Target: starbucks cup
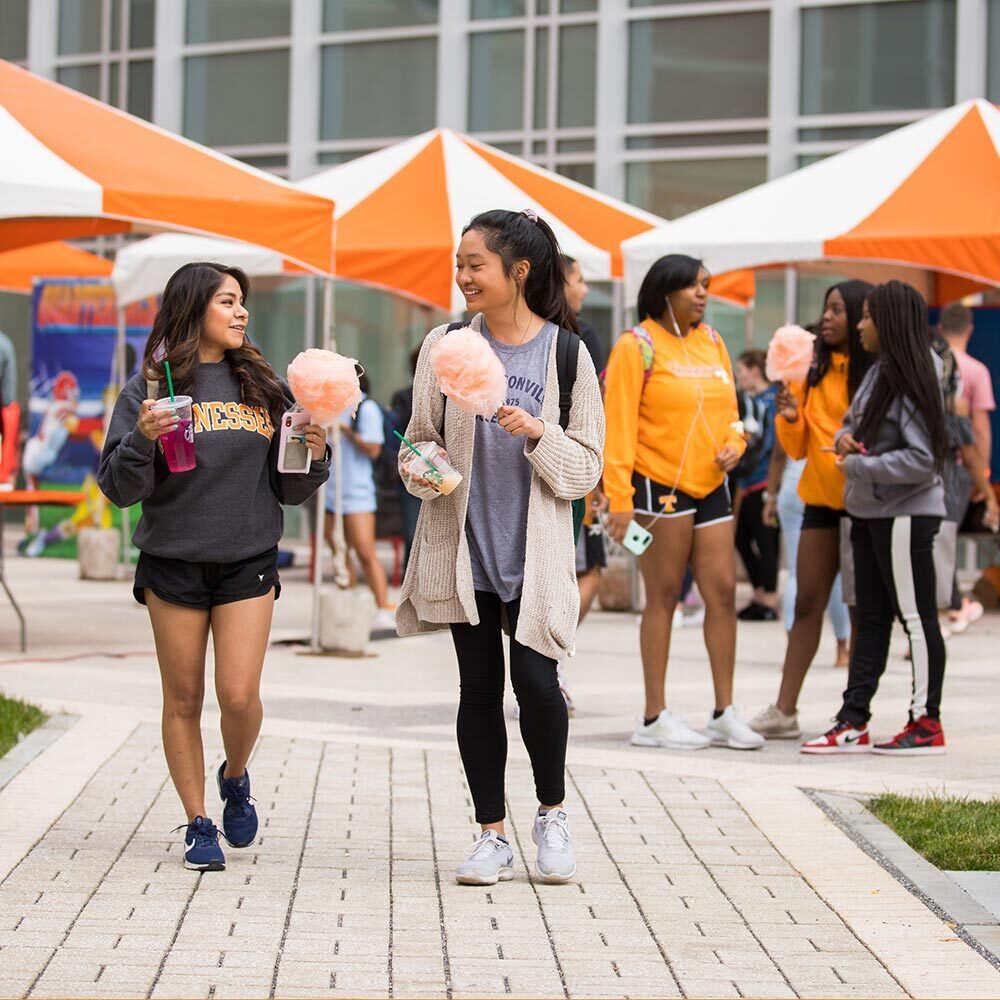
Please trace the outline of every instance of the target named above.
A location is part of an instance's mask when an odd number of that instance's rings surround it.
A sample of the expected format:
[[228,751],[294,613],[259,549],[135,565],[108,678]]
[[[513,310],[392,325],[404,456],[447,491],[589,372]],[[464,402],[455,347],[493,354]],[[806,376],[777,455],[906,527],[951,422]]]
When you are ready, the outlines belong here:
[[421,457],[413,456],[413,461],[407,466],[409,473],[421,476],[429,482],[433,489],[443,495],[449,495],[462,482],[462,476],[442,454],[439,446],[435,443],[429,443],[421,446]]
[[169,470],[174,473],[189,471],[195,468],[196,464],[192,415],[192,400],[190,396],[178,395],[172,400],[168,397],[156,400],[152,408],[155,413],[173,413],[178,420],[175,428],[159,437],[159,442]]

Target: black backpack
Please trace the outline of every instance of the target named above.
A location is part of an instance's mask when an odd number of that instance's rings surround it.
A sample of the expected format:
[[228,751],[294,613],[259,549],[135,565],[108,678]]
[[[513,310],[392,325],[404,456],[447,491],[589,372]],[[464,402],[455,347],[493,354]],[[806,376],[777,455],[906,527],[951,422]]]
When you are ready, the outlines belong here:
[[[572,395],[577,373],[579,349],[581,343],[580,336],[569,330],[559,327],[557,335],[556,357],[559,392],[559,425],[563,431],[567,430],[572,400]],[[578,542],[586,510],[586,498],[581,498],[572,501],[574,545]],[[464,321],[448,324],[447,333],[465,327]]]
[[396,422],[393,414],[369,395],[361,404],[351,420],[353,430],[358,429],[361,406],[372,404],[378,408],[382,418],[384,441],[378,456],[373,462],[373,477],[376,489],[376,536],[380,538],[403,535],[402,516],[398,491],[399,475],[397,465],[396,450],[390,446],[395,440],[393,432],[396,428]]
[[[742,390],[737,390],[737,397],[740,417],[748,434],[746,449],[739,462],[730,474],[736,480],[744,479],[752,474],[758,463],[763,451],[770,419],[770,412],[767,406],[762,404],[752,395]],[[749,434],[750,428],[755,424],[756,428]]]

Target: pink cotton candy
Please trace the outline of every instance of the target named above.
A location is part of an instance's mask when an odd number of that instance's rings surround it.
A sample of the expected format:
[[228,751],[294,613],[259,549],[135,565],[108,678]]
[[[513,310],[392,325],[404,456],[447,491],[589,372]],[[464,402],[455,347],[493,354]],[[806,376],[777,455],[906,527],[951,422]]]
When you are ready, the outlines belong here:
[[309,349],[297,355],[289,365],[287,371],[288,382],[296,400],[318,425],[329,426],[345,410],[355,408],[361,400],[362,394],[359,383],[356,360],[327,350]]
[[783,383],[800,382],[805,381],[813,360],[815,345],[815,335],[796,325],[786,325],[776,331],[768,347],[766,358],[766,376],[770,381]]
[[507,380],[504,367],[482,334],[469,327],[464,327],[445,335],[431,350],[430,360],[443,394],[458,407],[489,420],[505,401]]

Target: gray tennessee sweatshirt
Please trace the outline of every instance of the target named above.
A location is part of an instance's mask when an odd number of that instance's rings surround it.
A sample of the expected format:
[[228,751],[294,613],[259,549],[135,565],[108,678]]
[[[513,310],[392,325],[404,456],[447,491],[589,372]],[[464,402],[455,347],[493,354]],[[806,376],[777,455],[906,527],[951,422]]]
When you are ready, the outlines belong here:
[[[846,479],[844,498],[846,509],[851,516],[861,519],[889,518],[899,516],[945,516],[943,481],[936,471],[932,446],[925,419],[908,397],[893,401],[875,439],[862,442],[867,450],[867,455],[855,454],[847,457],[842,466]],[[835,435],[835,443],[847,432],[856,438],[856,430],[872,391],[880,366],[877,362],[866,374],[844,418],[841,430]]]
[[[257,555],[277,545],[283,530],[282,504],[303,504],[329,476],[329,449],[323,462],[313,461],[309,474],[279,474],[276,467],[279,438],[265,409],[243,403],[240,383],[225,360],[216,364],[200,364],[192,396],[196,467],[188,472],[170,473],[158,444],[145,437],[135,426],[142,402],[147,396],[146,382],[140,373],[129,380],[115,405],[97,479],[103,493],[119,508],[142,502],[143,511],[133,535],[133,542],[143,553],[193,562],[229,563]],[[292,395],[285,385],[286,396],[291,406]]]

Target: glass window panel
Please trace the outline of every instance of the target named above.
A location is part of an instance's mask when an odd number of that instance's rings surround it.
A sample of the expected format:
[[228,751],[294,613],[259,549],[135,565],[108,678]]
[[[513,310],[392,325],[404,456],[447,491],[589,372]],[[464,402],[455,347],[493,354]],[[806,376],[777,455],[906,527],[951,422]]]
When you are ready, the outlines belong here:
[[102,0],[59,0],[58,53],[65,55],[99,52],[102,47]]
[[636,149],[687,148],[705,146],[763,144],[767,143],[767,133],[763,131],[743,131],[739,132],[693,133],[670,135],[626,137],[626,149]]
[[711,160],[657,161],[626,164],[626,199],[631,203],[668,219],[676,218],[764,182],[767,176],[767,160],[763,157]]
[[768,102],[769,14],[755,12],[630,23],[629,90],[629,123],[665,122],[767,116]]
[[323,30],[327,32],[429,24],[435,24],[438,19],[439,0],[324,0]]
[[549,0],[536,0],[536,13],[542,15],[549,13]]
[[122,7],[121,0],[111,0],[110,5],[110,51],[117,52],[121,50],[121,29]]
[[598,4],[597,0],[560,0],[560,12],[565,13],[589,12],[598,10]]
[[539,129],[547,128],[548,122],[549,28],[539,28],[536,32],[534,95],[534,128]]
[[548,153],[548,142],[545,140],[536,140],[532,142],[532,154],[540,156]]
[[319,153],[318,160],[319,164],[329,166],[342,164],[374,151],[375,150],[353,150],[351,151],[328,151]]
[[279,36],[284,37],[290,33],[291,0],[187,0],[186,40],[190,43],[199,43]]
[[595,25],[564,26],[559,32],[559,48],[558,123],[560,127],[587,127],[595,124],[597,29]]
[[803,9],[802,14],[801,113],[820,114],[942,107],[953,104],[955,68],[955,0],[907,0],[900,2]]
[[56,78],[59,83],[95,98],[100,99],[100,65],[77,66],[61,67],[57,69]]
[[864,140],[878,137],[899,127],[898,125],[882,125],[880,126],[856,126],[800,129],[798,133],[800,141],[807,142],[817,141]]
[[420,38],[334,45],[323,48],[322,66],[321,139],[371,138],[412,135],[435,127],[437,44],[436,38]]
[[509,31],[472,34],[470,41],[469,91],[469,128],[473,131],[510,130],[523,128],[524,65],[524,31]]
[[582,164],[559,164],[556,168],[556,172],[563,176],[582,184],[592,187],[595,186],[595,165],[591,163]]
[[131,0],[130,5],[129,44],[131,48],[153,48],[155,38],[155,0]]
[[119,90],[121,75],[121,65],[117,62],[111,62],[109,68],[108,103],[120,108],[124,106],[119,98]]
[[526,10],[526,0],[471,0],[470,14],[472,19],[483,19],[517,17],[525,16]]
[[557,152],[561,153],[584,152],[593,152],[595,147],[595,139],[572,139],[570,140],[558,140],[556,146]]
[[128,63],[128,86],[127,109],[129,113],[148,120],[152,120],[153,88],[153,60],[139,60]]
[[24,60],[27,56],[28,0],[1,0],[0,5],[0,58],[11,60]]
[[994,102],[1000,102],[1000,0],[990,0],[988,18],[988,99]]
[[288,50],[262,52],[190,57],[185,60],[184,134],[196,141],[211,145],[239,145],[288,141],[289,57]]

